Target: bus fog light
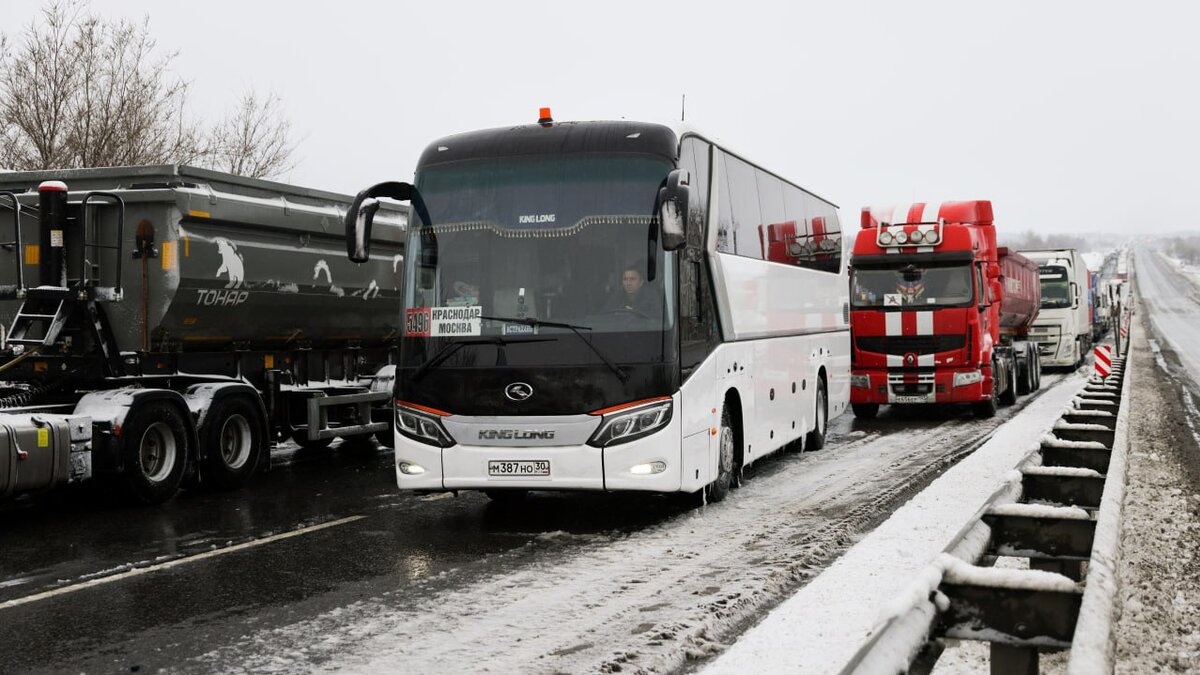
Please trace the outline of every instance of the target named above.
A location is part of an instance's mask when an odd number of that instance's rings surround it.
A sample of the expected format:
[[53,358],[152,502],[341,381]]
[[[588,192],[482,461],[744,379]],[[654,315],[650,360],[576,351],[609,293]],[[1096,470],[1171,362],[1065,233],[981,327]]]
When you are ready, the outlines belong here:
[[630,468],[630,473],[634,475],[650,475],[663,473],[667,469],[666,462],[658,461],[648,463],[635,465]]
[[851,374],[851,386],[857,388],[870,388],[870,379],[869,375],[864,373],[865,374]]
[[410,462],[401,461],[396,465],[401,474],[410,475],[420,475],[425,473],[425,469],[421,466]]
[[981,382],[983,378],[981,371],[970,371],[968,372],[959,372],[954,374],[953,381],[953,387],[960,387]]

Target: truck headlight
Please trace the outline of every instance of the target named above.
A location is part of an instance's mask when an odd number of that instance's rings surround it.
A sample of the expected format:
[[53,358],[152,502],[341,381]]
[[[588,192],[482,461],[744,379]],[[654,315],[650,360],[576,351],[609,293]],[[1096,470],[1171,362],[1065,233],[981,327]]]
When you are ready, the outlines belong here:
[[960,372],[955,373],[953,377],[953,387],[959,387],[977,383],[983,381],[983,376],[981,372],[977,370],[976,371]]
[[671,420],[673,405],[670,397],[628,407],[619,407],[609,414],[603,414],[605,410],[594,413],[603,415],[601,425],[586,443],[595,447],[605,447],[628,442],[651,434],[666,426]]
[[454,446],[455,442],[448,434],[440,421],[440,417],[449,415],[427,407],[395,401],[395,414],[396,426],[400,433],[406,437],[419,442],[443,448]]
[[870,379],[869,375],[864,373],[865,374],[852,374],[850,380],[852,387],[859,388],[870,388]]

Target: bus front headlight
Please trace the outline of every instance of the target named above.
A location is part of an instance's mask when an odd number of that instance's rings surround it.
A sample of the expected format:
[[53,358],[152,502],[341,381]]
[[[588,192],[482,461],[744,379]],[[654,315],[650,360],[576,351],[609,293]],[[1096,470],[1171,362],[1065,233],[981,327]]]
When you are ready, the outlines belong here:
[[395,405],[395,419],[396,427],[403,436],[419,442],[443,448],[454,446],[455,442],[446,431],[439,418],[446,414],[436,414],[432,409],[423,407],[419,408],[396,400]]
[[667,398],[627,407],[619,407],[607,414],[603,410],[592,414],[603,414],[601,425],[587,443],[595,447],[604,447],[628,442],[651,434],[665,427],[671,420],[673,404],[671,399]]

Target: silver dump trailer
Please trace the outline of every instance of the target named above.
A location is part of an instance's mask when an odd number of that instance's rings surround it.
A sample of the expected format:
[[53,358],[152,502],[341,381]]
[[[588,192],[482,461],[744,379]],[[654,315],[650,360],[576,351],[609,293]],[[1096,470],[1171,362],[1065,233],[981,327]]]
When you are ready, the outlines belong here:
[[362,266],[347,262],[342,222],[351,197],[184,166],[147,166],[0,174],[0,498],[97,477],[107,477],[134,500],[149,503],[167,499],[185,484],[237,487],[268,466],[270,443],[290,436],[303,447],[327,446],[335,437],[391,443],[390,398],[394,367],[406,211],[400,206],[382,206],[372,234],[372,259]]

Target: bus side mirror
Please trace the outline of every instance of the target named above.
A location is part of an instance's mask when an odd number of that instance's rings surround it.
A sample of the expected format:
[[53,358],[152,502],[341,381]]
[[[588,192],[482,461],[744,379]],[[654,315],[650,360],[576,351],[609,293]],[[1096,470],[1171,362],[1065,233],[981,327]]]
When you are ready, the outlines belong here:
[[676,251],[686,244],[685,223],[688,212],[690,197],[690,173],[684,169],[674,169],[668,175],[665,186],[660,191],[659,221],[660,225],[662,246],[665,251]]
[[346,213],[344,224],[348,259],[356,263],[366,263],[369,258],[370,236],[374,216],[380,206],[378,198],[388,198],[400,201],[411,201],[413,188],[410,184],[401,182],[383,182],[358,193]]

